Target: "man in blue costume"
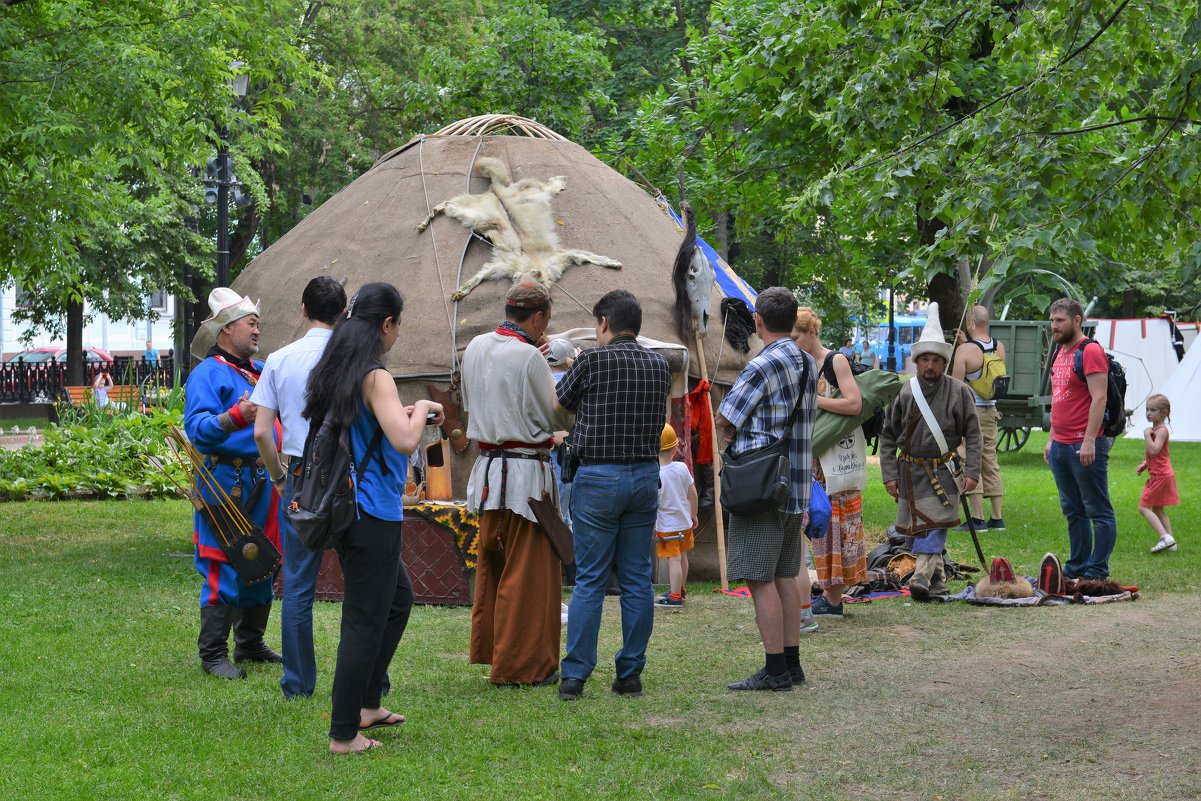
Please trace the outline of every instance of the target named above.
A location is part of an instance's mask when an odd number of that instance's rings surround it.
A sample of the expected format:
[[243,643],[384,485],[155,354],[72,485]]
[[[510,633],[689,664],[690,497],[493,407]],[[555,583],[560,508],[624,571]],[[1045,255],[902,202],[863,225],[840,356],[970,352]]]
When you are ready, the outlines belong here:
[[[259,305],[226,287],[217,287],[208,298],[211,316],[200,325],[191,347],[192,356],[203,360],[191,373],[186,385],[185,434],[204,457],[207,467],[227,496],[242,507],[245,514],[278,547],[278,497],[262,464],[254,438],[255,406],[248,400],[262,370],[262,363],[251,359],[258,350],[259,326]],[[220,546],[219,534],[199,511],[194,514],[195,564],[203,579],[200,597],[201,625],[198,644],[202,667],[208,673],[228,679],[245,678],[247,673],[229,661],[227,640],[231,627],[234,631],[236,661],[281,662],[283,658],[262,640],[272,604],[272,581],[243,584]],[[204,500],[212,505],[217,499],[205,489]]]

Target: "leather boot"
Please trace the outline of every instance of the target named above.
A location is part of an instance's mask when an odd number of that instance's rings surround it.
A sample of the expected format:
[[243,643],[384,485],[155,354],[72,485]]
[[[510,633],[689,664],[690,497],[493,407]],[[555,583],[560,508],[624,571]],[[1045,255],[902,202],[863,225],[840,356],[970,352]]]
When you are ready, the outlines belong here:
[[216,676],[229,679],[244,679],[248,675],[242,670],[234,666],[228,659],[228,646],[227,642],[235,610],[226,605],[200,607],[201,626],[198,640],[199,654],[204,671]]
[[234,627],[234,638],[235,642],[234,659],[238,662],[282,663],[283,656],[265,644],[263,637],[267,624],[271,607],[270,603],[263,605],[241,609]]
[[949,589],[945,580],[944,557],[941,555],[936,555],[931,557],[935,565],[934,571],[929,586],[929,593],[931,597],[941,599],[949,594]]
[[915,554],[916,566],[909,583],[910,594],[913,599],[920,602],[928,601],[930,597],[931,580],[936,568],[935,560],[941,560],[941,556],[930,554]]

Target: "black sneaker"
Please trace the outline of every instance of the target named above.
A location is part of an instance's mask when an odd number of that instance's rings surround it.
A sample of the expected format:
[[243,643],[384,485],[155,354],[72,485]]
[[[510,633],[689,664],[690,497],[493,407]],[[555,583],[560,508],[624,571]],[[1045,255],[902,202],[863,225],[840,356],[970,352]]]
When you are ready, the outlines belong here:
[[735,691],[791,691],[793,687],[793,681],[790,674],[777,675],[769,674],[764,667],[751,676],[738,682],[727,685],[729,689]]
[[612,692],[622,696],[639,697],[643,695],[643,690],[640,678],[639,676],[633,676],[625,679],[615,678],[611,686]]
[[585,681],[578,679],[566,678],[561,681],[558,691],[558,696],[560,700],[567,701],[572,701],[579,700],[582,695]]
[[805,682],[805,674],[802,666],[798,665],[789,668],[789,674],[794,686],[802,684]]
[[1007,528],[1002,518],[990,518],[987,524],[987,528],[992,531],[1003,531]]
[[[976,530],[981,530],[986,528],[986,522],[982,519],[973,517],[972,522]],[[958,532],[970,532],[969,523],[965,521],[952,530]]]

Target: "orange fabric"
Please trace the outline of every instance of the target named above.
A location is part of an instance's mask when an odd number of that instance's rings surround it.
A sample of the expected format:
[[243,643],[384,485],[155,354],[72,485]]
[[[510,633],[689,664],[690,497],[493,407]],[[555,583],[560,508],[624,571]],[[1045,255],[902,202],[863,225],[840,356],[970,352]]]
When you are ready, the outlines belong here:
[[685,396],[689,404],[691,429],[699,434],[698,452],[693,454],[695,463],[700,464],[711,464],[713,460],[712,419],[712,412],[709,395],[710,385],[709,381],[701,380],[696,387]]
[[826,537],[809,541],[818,580],[826,587],[839,585],[850,587],[864,582],[867,571],[865,536],[863,525],[862,500],[861,493],[854,491],[830,493],[832,513]]
[[[690,528],[680,532],[656,532],[656,553],[658,558],[669,558],[678,556],[694,548],[694,530]],[[684,540],[674,540],[662,541],[658,538],[677,534],[684,534]]]
[[479,537],[470,641],[470,663],[492,665],[490,680],[495,684],[535,684],[558,669],[561,632],[562,577],[560,563],[547,535],[538,524],[509,510],[487,510],[479,512]]

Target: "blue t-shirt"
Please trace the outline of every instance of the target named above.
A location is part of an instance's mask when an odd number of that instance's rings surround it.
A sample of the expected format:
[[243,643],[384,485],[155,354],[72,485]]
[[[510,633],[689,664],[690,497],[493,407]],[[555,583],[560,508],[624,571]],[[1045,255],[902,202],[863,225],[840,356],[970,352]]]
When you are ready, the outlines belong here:
[[[397,451],[384,435],[376,452],[358,477],[357,498],[360,510],[381,520],[398,521],[403,520],[403,493],[407,477],[409,456]],[[378,423],[375,417],[361,400],[359,413],[351,429],[351,446],[356,468],[363,459],[366,450],[374,436]],[[380,459],[381,453],[387,468],[386,476]]]

